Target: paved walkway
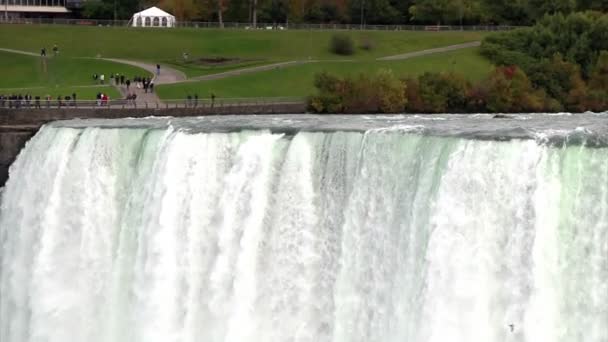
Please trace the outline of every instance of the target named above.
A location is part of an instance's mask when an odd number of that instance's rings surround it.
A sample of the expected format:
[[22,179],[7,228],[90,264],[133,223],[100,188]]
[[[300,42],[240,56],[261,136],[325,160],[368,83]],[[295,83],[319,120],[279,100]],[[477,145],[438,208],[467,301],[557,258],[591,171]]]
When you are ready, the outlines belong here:
[[40,54],[38,53],[34,53],[26,51],[3,48],[0,48],[0,52],[1,51],[18,54],[31,56],[40,57]]
[[377,60],[381,61],[402,60],[408,59],[416,57],[422,56],[439,53],[443,53],[452,51],[474,47],[477,47],[481,45],[480,41],[466,43],[453,45],[438,48],[416,51],[397,55],[378,58]]
[[[161,64],[161,68],[159,76],[156,73],[156,64],[153,64],[141,62],[122,59],[108,58],[101,58],[101,59],[117,63],[125,64],[137,67],[146,70],[154,75],[153,81],[155,86],[163,84],[170,84],[183,82],[187,81],[187,76],[182,72],[175,69],[166,67]],[[125,99],[129,93],[137,95],[136,100],[136,104],[139,106],[152,105],[156,103],[160,104],[162,102],[155,93],[149,92],[146,93],[143,88],[137,88],[136,84],[132,83],[128,91],[124,85],[116,86]]]
[[166,84],[178,83],[186,81],[187,79],[186,75],[182,72],[178,70],[161,65],[160,75],[156,76],[156,64],[152,64],[148,63],[129,60],[122,59],[108,58],[100,58],[100,59],[109,61],[117,63],[125,64],[137,67],[146,70],[154,75],[154,81],[155,85]]
[[189,79],[187,81],[207,81],[221,79],[229,77],[236,76],[258,72],[271,70],[280,69],[303,64],[309,63],[318,62],[313,60],[297,60],[295,61],[290,61],[258,66],[242,68],[220,73],[200,76]]

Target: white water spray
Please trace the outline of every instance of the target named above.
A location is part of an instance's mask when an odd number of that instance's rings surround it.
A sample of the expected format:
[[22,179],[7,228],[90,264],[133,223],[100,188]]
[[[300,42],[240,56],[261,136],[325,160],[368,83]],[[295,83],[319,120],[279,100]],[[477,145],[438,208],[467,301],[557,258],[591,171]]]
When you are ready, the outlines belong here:
[[505,342],[604,342],[608,341],[608,149],[577,146],[553,148],[528,140],[501,142],[432,137],[395,130],[373,130],[366,133],[299,133],[293,136],[260,131],[233,133],[190,133],[168,129],[135,129],[65,128],[49,126],[42,129],[28,144],[11,169],[0,207],[0,342],[195,342],[283,341],[372,342]]

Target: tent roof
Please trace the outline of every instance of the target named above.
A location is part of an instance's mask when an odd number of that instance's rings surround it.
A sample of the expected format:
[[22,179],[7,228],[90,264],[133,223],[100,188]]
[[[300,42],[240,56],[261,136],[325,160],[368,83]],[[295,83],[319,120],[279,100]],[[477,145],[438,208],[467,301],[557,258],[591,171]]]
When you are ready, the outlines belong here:
[[144,10],[140,12],[134,14],[134,16],[142,16],[147,17],[145,16],[154,17],[174,17],[174,16],[156,7],[151,7],[149,8]]

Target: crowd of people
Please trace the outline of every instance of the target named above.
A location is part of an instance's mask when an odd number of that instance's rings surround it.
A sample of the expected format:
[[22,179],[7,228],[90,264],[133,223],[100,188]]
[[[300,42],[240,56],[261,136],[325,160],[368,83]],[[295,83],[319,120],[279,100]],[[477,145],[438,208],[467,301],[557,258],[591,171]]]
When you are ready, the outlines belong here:
[[[150,93],[154,92],[154,82],[152,78],[148,77],[136,76],[131,79],[126,78],[124,75],[117,73],[115,74],[113,73],[109,75],[109,85],[120,86],[125,86],[128,92],[132,84],[139,89],[144,89],[145,93],[151,92]],[[106,75],[94,73],[92,77],[95,83],[103,85],[106,84]]]
[[76,106],[77,96],[75,92],[70,96],[65,96],[59,95],[55,98],[50,95],[41,96],[37,95],[33,96],[27,93],[25,94],[12,94],[8,95],[0,94],[0,108],[42,108],[42,106],[49,107],[57,105],[58,106]]

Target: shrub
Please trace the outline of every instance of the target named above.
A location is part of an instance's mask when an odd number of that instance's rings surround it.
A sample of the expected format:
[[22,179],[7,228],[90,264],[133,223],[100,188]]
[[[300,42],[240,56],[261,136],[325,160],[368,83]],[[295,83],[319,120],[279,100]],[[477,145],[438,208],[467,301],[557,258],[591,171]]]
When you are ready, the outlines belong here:
[[355,53],[354,43],[351,37],[345,34],[336,34],[332,36],[330,44],[330,51],[335,54],[342,55],[351,55]]
[[405,84],[395,77],[391,71],[383,70],[372,76],[362,74],[356,77],[341,78],[325,73],[315,75],[315,86],[318,90],[318,94],[309,98],[309,109],[318,113],[390,113],[402,111],[406,102],[405,93]]
[[486,110],[490,112],[539,112],[545,110],[547,104],[555,105],[555,102],[551,102],[543,91],[535,90],[526,74],[520,69],[514,66],[508,67],[497,67],[483,85],[487,92],[485,100],[486,106]]
[[408,78],[401,80],[405,85],[405,96],[406,100],[405,109],[406,112],[415,113],[422,113],[424,110],[424,104],[420,96],[420,90],[419,83],[417,78]]
[[360,43],[360,48],[363,50],[370,51],[374,49],[375,48],[375,44],[373,40],[368,36],[363,36]]
[[467,94],[470,87],[469,83],[461,76],[453,73],[426,73],[418,78],[419,94],[423,104],[423,111],[431,113],[458,112],[463,112],[466,108],[467,98]]

